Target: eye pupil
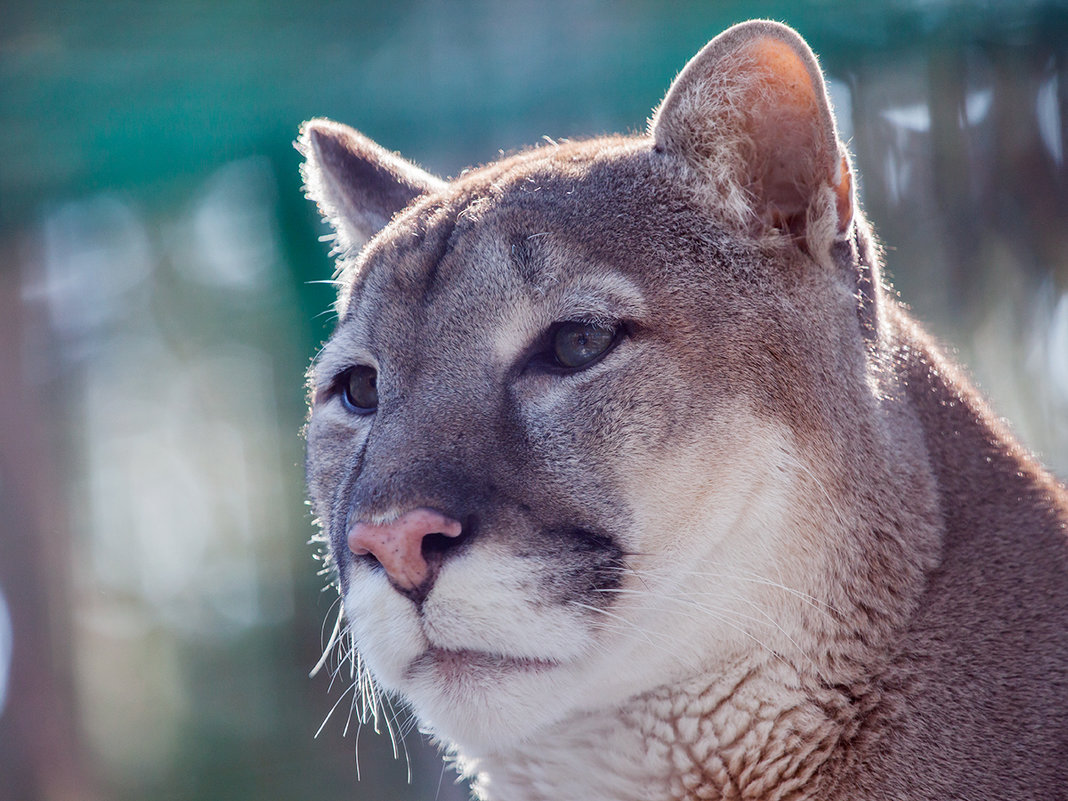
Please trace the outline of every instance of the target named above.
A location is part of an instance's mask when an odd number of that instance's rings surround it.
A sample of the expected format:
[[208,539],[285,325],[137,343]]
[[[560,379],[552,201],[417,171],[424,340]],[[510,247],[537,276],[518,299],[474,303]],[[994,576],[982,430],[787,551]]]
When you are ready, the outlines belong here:
[[589,365],[606,352],[615,341],[617,329],[606,325],[576,322],[568,322],[560,325],[553,336],[553,348],[555,358],[559,365],[568,368],[579,368]]
[[352,411],[362,414],[368,414],[376,410],[378,404],[377,383],[377,373],[372,367],[361,365],[350,369],[344,376],[343,393],[345,403]]

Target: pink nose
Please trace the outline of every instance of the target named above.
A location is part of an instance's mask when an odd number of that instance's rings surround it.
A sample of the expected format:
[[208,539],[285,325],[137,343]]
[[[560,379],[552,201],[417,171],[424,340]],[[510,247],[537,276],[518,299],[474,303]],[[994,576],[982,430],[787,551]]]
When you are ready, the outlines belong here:
[[379,525],[359,521],[349,529],[347,537],[349,549],[356,555],[371,554],[380,562],[393,583],[401,590],[414,590],[422,586],[430,576],[431,569],[423,553],[422,543],[428,535],[439,534],[449,537],[458,537],[462,531],[461,523],[431,509],[418,508],[406,513],[392,522]]

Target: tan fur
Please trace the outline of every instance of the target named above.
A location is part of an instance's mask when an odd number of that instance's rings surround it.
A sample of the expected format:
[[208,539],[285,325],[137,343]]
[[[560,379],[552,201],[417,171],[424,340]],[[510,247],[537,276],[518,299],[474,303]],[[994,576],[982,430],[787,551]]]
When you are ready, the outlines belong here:
[[[338,328],[312,367],[308,447],[309,490],[339,582],[366,684],[401,696],[487,799],[813,799],[1056,799],[1068,784],[1068,495],[1028,456],[883,286],[872,233],[855,203],[850,160],[837,135],[816,59],[795,32],[772,22],[739,25],[713,40],[682,71],[651,120],[649,136],[544,145],[441,183],[337,123],[312,121],[301,132],[308,192],[344,239]],[[614,332],[604,354],[578,368],[555,361],[556,331],[584,325]],[[352,369],[376,371],[377,406],[360,411],[344,400]],[[425,519],[448,520],[449,536],[423,530],[379,561],[369,549]],[[374,530],[350,550],[348,534]]]

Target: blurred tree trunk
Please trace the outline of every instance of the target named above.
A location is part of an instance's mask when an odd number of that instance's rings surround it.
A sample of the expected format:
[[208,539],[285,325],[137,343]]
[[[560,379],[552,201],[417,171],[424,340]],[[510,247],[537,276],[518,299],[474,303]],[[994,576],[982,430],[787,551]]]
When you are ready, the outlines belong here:
[[13,238],[0,243],[0,504],[0,585],[10,611],[13,633],[13,651],[6,706],[0,718],[0,798],[24,801],[95,801],[100,795],[83,757],[73,685],[69,591],[69,531],[65,517],[65,493],[57,467],[54,433],[48,426],[47,404],[32,376],[44,372],[31,360],[48,358],[47,351],[26,347],[32,312],[25,303],[18,249]]

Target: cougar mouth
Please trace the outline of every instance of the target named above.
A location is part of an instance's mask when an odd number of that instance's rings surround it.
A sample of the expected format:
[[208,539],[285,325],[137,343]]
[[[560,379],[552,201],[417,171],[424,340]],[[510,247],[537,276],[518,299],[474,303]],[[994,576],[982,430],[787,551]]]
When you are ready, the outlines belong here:
[[539,672],[557,667],[560,663],[553,660],[528,657],[514,657],[496,653],[464,649],[456,650],[431,646],[420,656],[413,661],[408,670],[409,678],[413,678],[417,675],[432,672],[445,678],[458,679],[476,674],[483,674],[529,672]]

